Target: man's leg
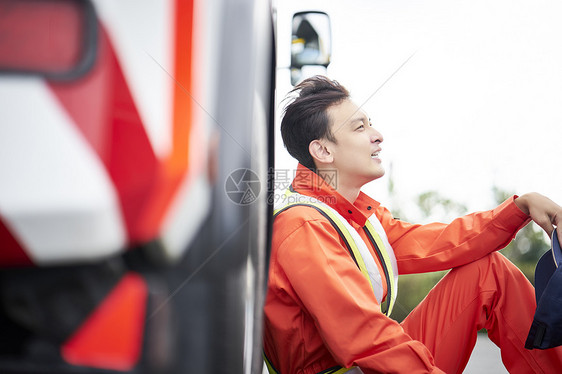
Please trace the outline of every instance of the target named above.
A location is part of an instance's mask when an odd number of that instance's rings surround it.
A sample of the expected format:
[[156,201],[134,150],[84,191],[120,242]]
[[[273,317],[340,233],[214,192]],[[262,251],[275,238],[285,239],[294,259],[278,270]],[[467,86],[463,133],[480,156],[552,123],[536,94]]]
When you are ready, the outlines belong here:
[[402,323],[403,328],[411,337],[424,343],[434,355],[438,367],[448,373],[461,373],[465,367],[475,344],[477,331],[486,327],[490,339],[501,348],[502,361],[510,373],[547,373],[562,372],[562,347],[545,350],[525,350],[524,344],[532,322],[536,305],[533,287],[515,265],[498,253],[493,253],[477,261],[451,270],[430,292]]

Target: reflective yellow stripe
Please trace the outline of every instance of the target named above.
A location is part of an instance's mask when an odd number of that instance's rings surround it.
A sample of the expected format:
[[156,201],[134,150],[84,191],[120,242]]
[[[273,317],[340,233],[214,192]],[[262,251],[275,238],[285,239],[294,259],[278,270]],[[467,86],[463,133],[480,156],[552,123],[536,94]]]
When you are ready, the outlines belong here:
[[265,352],[262,352],[263,358],[269,373],[272,374],[279,374],[274,368],[269,360],[265,354]]
[[315,205],[328,215],[336,224],[340,230],[344,237],[344,239],[351,249],[352,251],[358,266],[363,275],[365,276],[374,292],[376,292],[372,283],[362,256],[356,244],[348,230],[342,222],[340,218],[330,210],[327,209],[321,205],[312,203],[312,205]]
[[[280,208],[274,209],[274,213],[273,211],[274,217],[281,211],[285,209],[290,205],[288,204],[289,205],[285,205]],[[289,189],[287,189],[284,194],[284,198],[287,202],[288,200],[290,195],[293,194]]]
[[397,289],[396,289],[394,279],[395,277],[390,258],[387,250],[382,240],[377,232],[371,223],[372,222],[367,221],[365,227],[368,230],[375,241],[382,255],[383,266],[387,269],[388,275],[390,281],[388,283],[391,289],[387,291],[387,297],[390,297],[388,310],[387,315],[390,315],[392,311],[395,302]]
[[[332,219],[332,221],[336,224],[343,236],[344,241],[348,244],[352,252],[358,266],[361,272],[367,279],[374,293],[375,293],[375,289],[367,270],[366,266],[358,248],[356,244],[348,230],[342,222],[340,217],[335,214],[329,209],[320,204],[308,201],[304,202],[296,202],[288,204],[281,208],[274,211],[274,216],[280,212],[292,206],[297,205],[313,206],[319,209]],[[288,197],[292,193],[288,189],[284,196]]]

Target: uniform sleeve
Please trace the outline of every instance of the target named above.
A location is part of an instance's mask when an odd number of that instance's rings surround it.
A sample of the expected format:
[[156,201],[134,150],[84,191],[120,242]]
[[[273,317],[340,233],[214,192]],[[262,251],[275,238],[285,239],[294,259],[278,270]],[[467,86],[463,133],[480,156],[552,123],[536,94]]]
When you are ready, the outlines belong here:
[[442,373],[435,365],[431,353],[421,342],[413,340],[405,333],[399,324],[382,314],[367,280],[360,272],[342,244],[336,231],[326,220],[319,219],[304,222],[278,245],[277,260],[303,306],[312,317],[319,333],[335,360],[342,366],[359,366],[364,373],[382,372],[387,373],[409,372],[416,373]]
[[399,273],[404,274],[444,270],[463,265],[481,258],[492,252],[503,248],[514,238],[517,231],[529,222],[530,218],[518,208],[514,201],[517,196],[513,196],[492,210],[473,213],[456,219],[449,224],[437,223],[422,225],[415,225],[393,219],[391,213],[383,207],[379,207],[376,213],[385,230],[396,257]]

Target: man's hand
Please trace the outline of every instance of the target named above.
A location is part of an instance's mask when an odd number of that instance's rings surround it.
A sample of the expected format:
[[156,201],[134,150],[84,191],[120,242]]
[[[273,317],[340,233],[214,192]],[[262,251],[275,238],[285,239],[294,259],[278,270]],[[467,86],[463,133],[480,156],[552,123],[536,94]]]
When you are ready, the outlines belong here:
[[[515,203],[522,211],[530,216],[532,220],[540,226],[550,237],[555,226],[558,227],[562,224],[562,207],[543,195],[534,192],[525,194],[515,199]],[[557,229],[558,239],[562,244],[562,231]]]

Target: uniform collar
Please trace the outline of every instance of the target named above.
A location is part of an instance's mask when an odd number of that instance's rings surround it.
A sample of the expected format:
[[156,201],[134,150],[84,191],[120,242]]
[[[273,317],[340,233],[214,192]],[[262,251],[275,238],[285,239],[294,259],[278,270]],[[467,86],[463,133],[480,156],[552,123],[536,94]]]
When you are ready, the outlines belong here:
[[[314,172],[299,163],[292,186],[295,191],[303,195],[313,197],[335,209],[341,215],[346,219],[353,221],[360,226],[364,226],[367,220],[380,204],[362,192],[360,192],[358,197],[353,204],[340,194],[324,179]],[[337,178],[337,174],[332,177]]]

